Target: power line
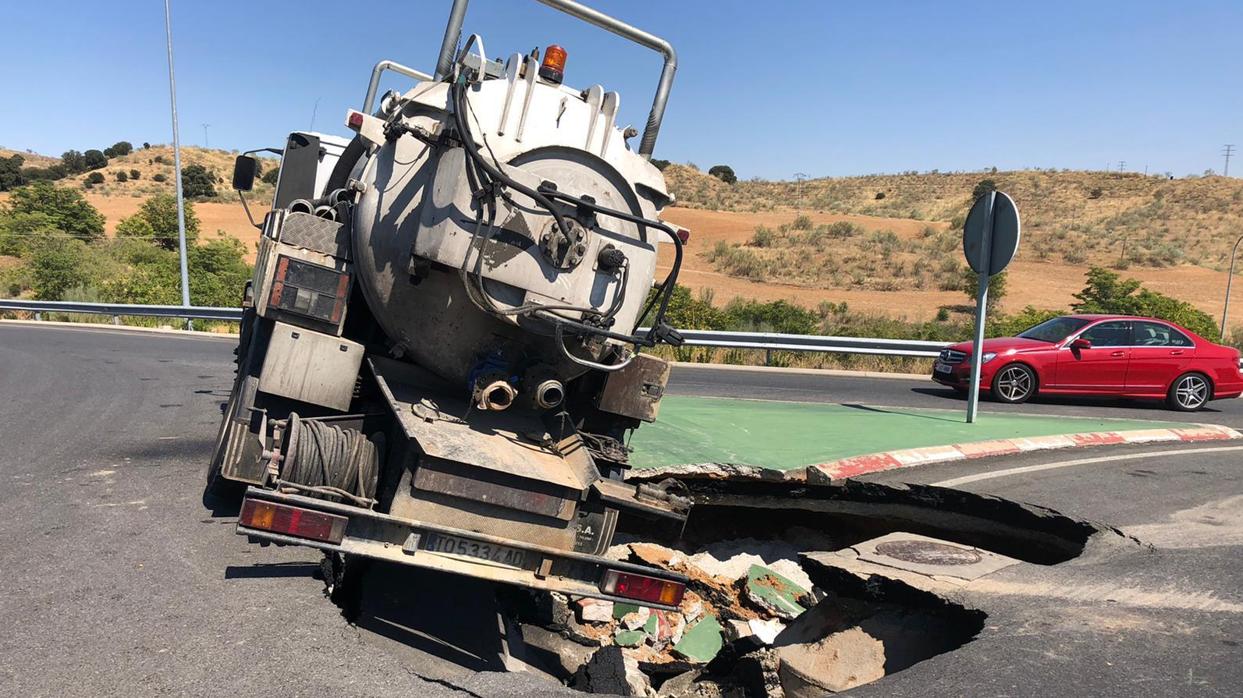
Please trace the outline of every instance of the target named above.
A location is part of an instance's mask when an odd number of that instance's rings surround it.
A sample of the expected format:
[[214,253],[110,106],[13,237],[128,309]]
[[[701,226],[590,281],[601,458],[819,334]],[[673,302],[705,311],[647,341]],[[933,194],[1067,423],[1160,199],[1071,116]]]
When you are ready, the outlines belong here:
[[1223,172],[1223,176],[1228,176],[1229,172],[1229,162],[1234,152],[1235,144],[1226,144],[1223,148],[1223,154],[1225,162]]

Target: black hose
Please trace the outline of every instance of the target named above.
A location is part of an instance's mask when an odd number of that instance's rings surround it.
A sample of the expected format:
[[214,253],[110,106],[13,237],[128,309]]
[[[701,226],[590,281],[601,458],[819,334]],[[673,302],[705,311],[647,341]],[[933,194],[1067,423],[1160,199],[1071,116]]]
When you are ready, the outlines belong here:
[[288,420],[285,455],[281,475],[281,481],[314,491],[329,494],[338,494],[354,500],[374,501],[379,470],[379,452],[375,444],[363,433],[354,429],[346,429],[320,421],[303,419],[296,413],[291,413]]

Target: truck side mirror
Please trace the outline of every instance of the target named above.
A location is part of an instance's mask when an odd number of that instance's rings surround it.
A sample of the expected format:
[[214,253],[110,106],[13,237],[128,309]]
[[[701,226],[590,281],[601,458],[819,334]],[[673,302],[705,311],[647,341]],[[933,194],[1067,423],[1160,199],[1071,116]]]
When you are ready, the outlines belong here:
[[251,156],[245,155],[241,155],[236,158],[232,178],[232,188],[240,192],[252,190],[258,169],[259,163],[257,159]]
[[1073,340],[1070,344],[1070,348],[1073,350],[1078,350],[1089,349],[1093,346],[1090,340],[1081,337]]

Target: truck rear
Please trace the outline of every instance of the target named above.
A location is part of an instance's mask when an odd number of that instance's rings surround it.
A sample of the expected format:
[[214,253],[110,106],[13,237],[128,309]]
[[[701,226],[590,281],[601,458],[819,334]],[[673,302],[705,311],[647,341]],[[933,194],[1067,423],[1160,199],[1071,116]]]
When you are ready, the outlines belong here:
[[[362,106],[344,117],[350,139],[299,131],[288,136],[271,209],[263,218],[254,278],[246,290],[236,375],[208,473],[207,496],[241,502],[237,532],[259,542],[317,547],[339,563],[371,558],[544,590],[673,608],[680,602],[685,579],[666,570],[611,560],[605,555],[618,529],[678,532],[691,506],[674,483],[627,485],[628,435],[656,417],[670,366],[642,350],[681,339],[663,319],[679,270],[686,233],[658,219],[672,197],[650,159],[677,64],[669,43],[572,1],[540,1],[663,54],[664,64],[646,128],[635,153],[629,142],[638,132],[617,126],[619,95],[596,84],[583,90],[564,85],[568,53],[558,46],[491,60],[479,35],[459,41],[467,1],[456,0],[433,76],[384,60],[375,66]],[[390,70],[414,79],[413,88],[376,97],[380,76]],[[247,192],[253,183],[257,161],[248,154],[238,159],[233,186]],[[672,271],[657,280],[657,253],[665,245],[673,251]]]

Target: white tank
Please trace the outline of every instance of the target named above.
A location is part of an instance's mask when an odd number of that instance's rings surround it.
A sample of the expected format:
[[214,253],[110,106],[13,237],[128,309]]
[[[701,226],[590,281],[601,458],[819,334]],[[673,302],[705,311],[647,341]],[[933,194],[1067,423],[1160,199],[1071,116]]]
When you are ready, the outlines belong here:
[[[549,313],[574,322],[598,315],[611,316],[610,332],[633,335],[656,274],[657,245],[669,239],[656,228],[584,210],[567,205],[560,209],[569,234],[562,234],[551,212],[515,187],[505,187],[491,212],[492,197],[477,198],[468,171],[480,168],[468,158],[457,132],[452,106],[455,95],[448,82],[423,82],[398,99],[386,99],[387,118],[405,131],[398,138],[376,139],[355,175],[363,187],[352,221],[356,275],[373,314],[400,353],[444,378],[465,383],[488,357],[503,354],[507,363],[544,364],[565,381],[586,371],[586,365],[566,357],[565,350],[586,361],[612,363],[625,343],[614,338],[585,343],[573,335],[572,325],[559,343]],[[662,174],[643,158],[630,151],[615,121],[619,97],[596,86],[582,92],[538,79],[535,59],[517,54],[508,61],[504,75],[465,88],[465,117],[481,157],[507,177],[532,190],[551,183],[563,195],[591,197],[597,205],[645,219],[655,219],[669,200]]]

